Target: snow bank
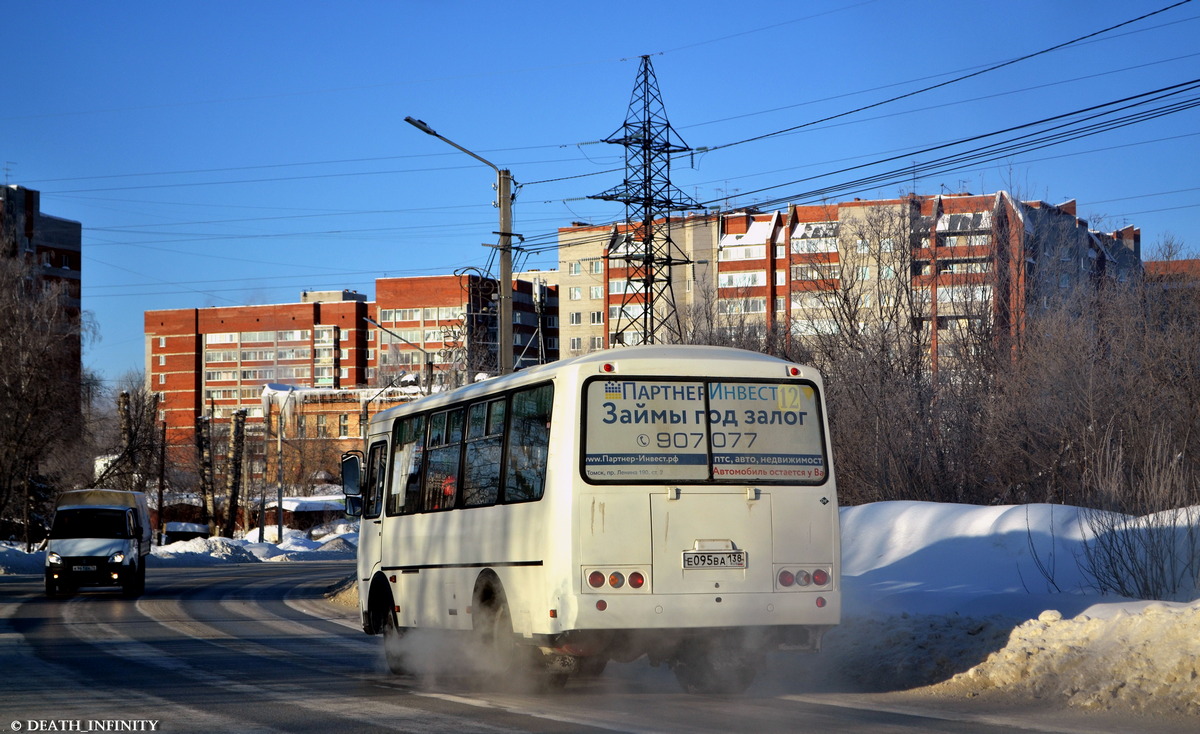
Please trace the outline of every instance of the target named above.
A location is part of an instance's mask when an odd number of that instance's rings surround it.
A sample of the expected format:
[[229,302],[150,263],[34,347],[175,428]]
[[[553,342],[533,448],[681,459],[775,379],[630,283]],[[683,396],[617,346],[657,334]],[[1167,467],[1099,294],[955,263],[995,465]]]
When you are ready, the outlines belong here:
[[19,547],[0,543],[0,575],[31,574],[42,574],[45,564],[45,551],[36,551],[32,553],[24,553],[23,546]]
[[189,567],[215,565],[230,563],[249,563],[258,562],[263,559],[250,546],[265,546],[269,544],[252,544],[247,541],[216,537],[218,538],[198,538],[153,548],[146,568],[185,566]]
[[1009,692],[1041,698],[1062,698],[1075,707],[1108,709],[1119,708],[1143,712],[1167,711],[1192,715],[1200,714],[1200,601],[1185,606],[1151,603],[1132,614],[1125,609],[1101,607],[1067,620],[1056,611],[1048,611],[1014,629],[1006,646],[988,657],[986,661],[939,686],[950,692],[975,692],[1003,688]]
[[828,634],[824,648],[805,675],[816,685],[839,685],[857,690],[899,690],[929,686],[929,693],[972,696],[987,692],[1059,699],[1078,707],[1200,714],[1200,601],[1189,604],[1149,602],[1098,594],[1081,566],[1086,542],[1092,541],[1082,509],[1056,505],[985,507],[909,502],[886,502],[842,509],[844,622]]
[[297,551],[282,553],[269,559],[273,561],[300,561],[323,560],[351,560],[356,557],[357,547],[355,543],[344,537],[339,536],[321,543],[314,543],[314,547]]
[[841,509],[843,579],[846,596],[844,607],[849,614],[960,614],[985,618],[997,615],[1028,619],[1049,608],[1057,608],[1074,614],[1101,600],[1078,565],[1087,536],[1079,508],[1058,505],[976,506],[920,502],[883,502]]

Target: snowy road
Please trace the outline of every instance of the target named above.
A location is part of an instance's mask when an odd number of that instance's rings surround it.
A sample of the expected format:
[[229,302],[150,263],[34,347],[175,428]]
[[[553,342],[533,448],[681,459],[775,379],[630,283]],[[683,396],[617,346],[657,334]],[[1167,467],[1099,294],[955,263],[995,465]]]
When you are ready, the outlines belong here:
[[385,674],[377,640],[361,634],[354,611],[325,602],[321,591],[353,570],[350,562],[300,562],[157,569],[149,578],[147,594],[135,603],[115,595],[86,592],[61,602],[43,599],[38,576],[0,576],[0,731],[131,730],[177,732],[272,732],[381,731],[578,732],[582,731],[693,732],[759,731],[893,732],[1128,731],[1133,723],[1140,731],[1173,731],[1166,723],[1066,712],[945,701],[907,694],[814,693],[787,682],[786,665],[771,667],[745,697],[708,699],[681,694],[670,672],[643,664],[613,665],[597,680],[571,682],[565,691],[547,694],[511,693],[460,676],[430,681]]

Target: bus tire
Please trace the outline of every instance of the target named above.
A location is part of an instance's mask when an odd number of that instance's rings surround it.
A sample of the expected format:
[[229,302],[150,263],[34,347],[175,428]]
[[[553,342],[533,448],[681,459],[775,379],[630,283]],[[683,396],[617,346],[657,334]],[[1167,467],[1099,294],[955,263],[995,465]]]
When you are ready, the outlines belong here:
[[389,671],[394,675],[406,675],[409,671],[405,663],[402,641],[407,630],[397,626],[394,612],[389,609],[380,609],[379,612],[382,618],[382,630],[384,655]]
[[721,645],[689,645],[680,651],[669,664],[683,690],[690,694],[727,695],[740,694],[748,688],[756,676],[760,660],[758,656],[726,648]]
[[478,596],[473,615],[473,628],[477,644],[490,671],[504,675],[518,672],[520,660],[518,648],[515,640],[511,616],[503,590],[494,586],[489,586]]

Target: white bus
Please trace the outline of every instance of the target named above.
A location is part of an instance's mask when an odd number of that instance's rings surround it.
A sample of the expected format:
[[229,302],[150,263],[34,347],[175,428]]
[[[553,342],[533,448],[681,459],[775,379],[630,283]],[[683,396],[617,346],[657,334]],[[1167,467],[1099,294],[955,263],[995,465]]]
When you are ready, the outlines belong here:
[[739,692],[749,685],[765,652],[782,648],[817,651],[824,632],[841,620],[839,515],[820,376],[814,369],[761,354],[726,348],[690,346],[641,346],[605,351],[529,369],[382,411],[370,424],[365,449],[343,457],[343,481],[350,515],[361,515],[357,568],[363,629],[369,634],[384,634],[389,666],[404,672],[404,660],[390,640],[416,629],[474,632],[476,642],[505,664],[532,665],[555,684],[573,673],[598,673],[609,660],[632,661],[645,654],[653,664],[668,664],[686,691]]

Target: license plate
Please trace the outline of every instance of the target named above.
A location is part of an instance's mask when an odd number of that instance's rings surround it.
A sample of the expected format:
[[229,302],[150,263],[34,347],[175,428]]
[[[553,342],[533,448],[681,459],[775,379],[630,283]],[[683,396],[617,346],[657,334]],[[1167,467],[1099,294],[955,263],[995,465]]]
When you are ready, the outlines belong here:
[[88,572],[96,570],[96,566],[92,565],[77,565],[72,567],[72,570],[78,572]]
[[747,564],[746,551],[683,551],[683,569],[724,568],[746,568]]

